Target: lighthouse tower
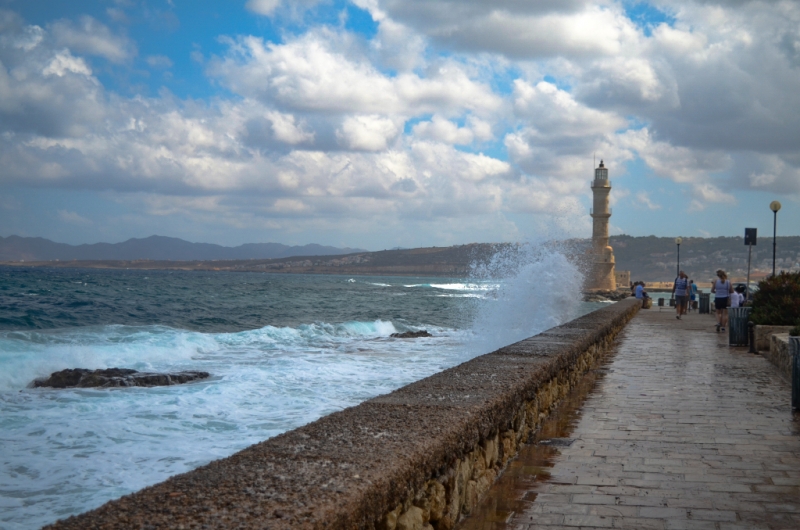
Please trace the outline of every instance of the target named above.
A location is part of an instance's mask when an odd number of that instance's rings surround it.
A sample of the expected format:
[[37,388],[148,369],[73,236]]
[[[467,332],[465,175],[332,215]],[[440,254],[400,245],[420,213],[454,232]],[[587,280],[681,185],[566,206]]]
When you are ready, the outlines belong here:
[[616,290],[615,261],[613,250],[609,243],[609,220],[611,216],[611,210],[609,206],[609,194],[611,190],[611,184],[608,178],[608,170],[601,159],[600,165],[595,170],[595,177],[591,185],[593,193],[593,207],[590,211],[593,222],[592,247],[590,251],[591,257],[591,270],[587,282],[586,288],[593,290]]

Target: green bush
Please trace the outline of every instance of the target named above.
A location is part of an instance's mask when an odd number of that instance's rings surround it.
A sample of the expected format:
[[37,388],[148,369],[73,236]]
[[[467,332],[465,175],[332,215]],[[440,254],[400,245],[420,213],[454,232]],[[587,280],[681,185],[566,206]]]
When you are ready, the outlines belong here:
[[800,324],[799,322],[796,326],[789,331],[789,335],[792,336],[800,336]]
[[753,305],[752,319],[756,324],[765,325],[796,325],[800,319],[800,272],[787,273],[783,272],[759,282],[758,289],[753,296]]

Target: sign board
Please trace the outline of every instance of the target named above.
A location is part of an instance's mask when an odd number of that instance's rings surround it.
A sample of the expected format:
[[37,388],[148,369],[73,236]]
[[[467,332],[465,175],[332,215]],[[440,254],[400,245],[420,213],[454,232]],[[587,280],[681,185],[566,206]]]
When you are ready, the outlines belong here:
[[756,245],[757,237],[757,228],[745,228],[745,232],[744,245]]

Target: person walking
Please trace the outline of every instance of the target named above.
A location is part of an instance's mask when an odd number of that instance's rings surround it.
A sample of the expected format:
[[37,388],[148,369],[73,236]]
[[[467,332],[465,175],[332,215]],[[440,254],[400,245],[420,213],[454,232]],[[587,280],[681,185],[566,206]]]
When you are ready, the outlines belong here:
[[732,289],[730,281],[727,278],[727,274],[721,269],[717,271],[718,279],[712,284],[711,292],[715,294],[715,305],[717,322],[716,327],[716,332],[724,331],[728,323],[728,308],[731,302],[731,297]]
[[690,290],[689,288],[690,297],[687,312],[691,312],[694,306],[696,300],[697,292],[697,285],[691,279],[689,283]]
[[689,281],[687,276],[684,271],[679,271],[679,275],[674,282],[673,287],[672,294],[676,301],[676,318],[680,320],[682,315],[686,312],[686,306],[688,301],[689,291]]

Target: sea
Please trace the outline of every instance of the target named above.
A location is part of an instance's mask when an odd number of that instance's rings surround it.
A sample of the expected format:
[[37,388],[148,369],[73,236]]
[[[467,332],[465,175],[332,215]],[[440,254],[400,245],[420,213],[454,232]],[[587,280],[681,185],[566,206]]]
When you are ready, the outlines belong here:
[[[581,272],[562,252],[537,250],[507,263],[477,269],[467,278],[311,275],[288,275],[259,273],[0,267],[0,529],[36,529],[233,453],[248,446],[540,332],[602,306],[580,301]],[[200,369],[212,375],[204,381],[170,387],[60,390],[30,387],[33,380],[66,368],[108,368],[113,367],[159,372]],[[413,339],[391,338],[392,333],[425,330],[433,337]]]

